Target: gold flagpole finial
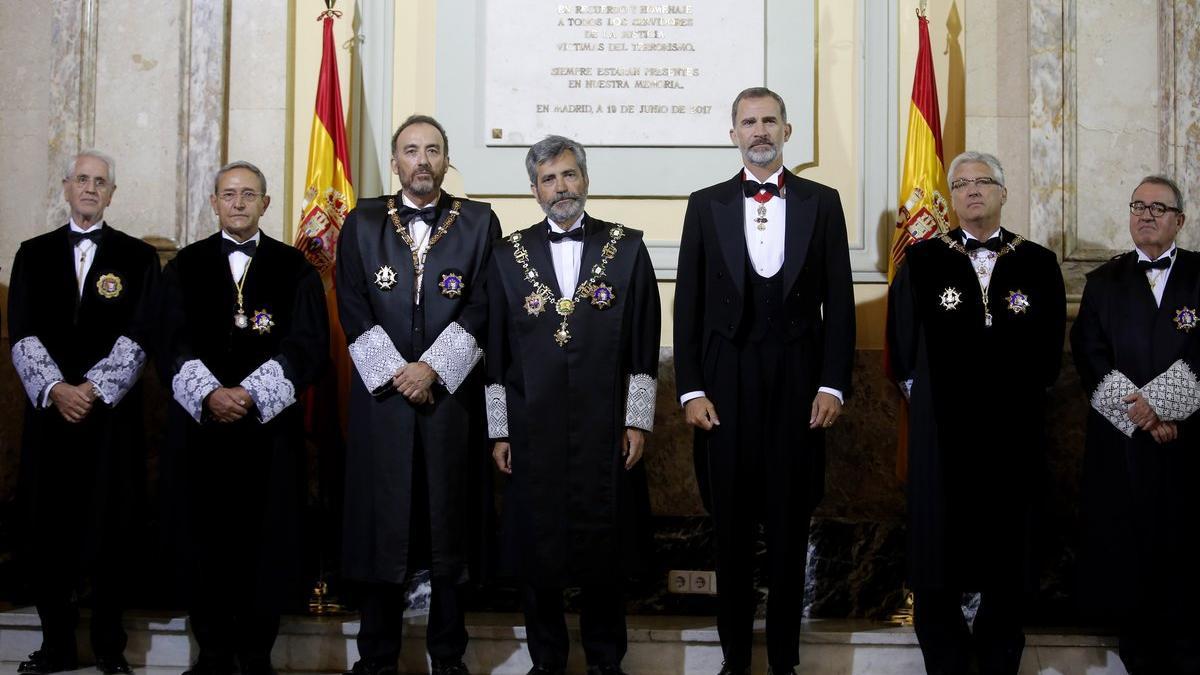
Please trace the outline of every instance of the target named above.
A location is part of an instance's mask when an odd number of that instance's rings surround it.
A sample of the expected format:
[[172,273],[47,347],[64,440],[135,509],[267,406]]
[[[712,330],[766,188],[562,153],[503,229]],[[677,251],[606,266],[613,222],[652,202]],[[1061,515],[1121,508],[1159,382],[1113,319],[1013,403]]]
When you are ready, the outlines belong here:
[[918,7],[916,11],[918,17],[923,18],[927,15],[927,0],[919,0]]

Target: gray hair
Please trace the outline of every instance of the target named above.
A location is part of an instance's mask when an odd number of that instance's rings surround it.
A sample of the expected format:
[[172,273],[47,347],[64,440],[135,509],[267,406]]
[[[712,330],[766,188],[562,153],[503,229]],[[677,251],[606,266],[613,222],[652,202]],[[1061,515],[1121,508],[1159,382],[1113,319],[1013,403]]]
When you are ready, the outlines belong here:
[[1146,176],[1142,179],[1135,188],[1135,190],[1145,184],[1151,184],[1165,186],[1169,188],[1172,192],[1176,202],[1175,207],[1180,209],[1180,213],[1183,213],[1184,205],[1181,191],[1176,182],[1168,176],[1158,174]]
[[267,182],[264,173],[255,165],[247,161],[240,160],[227,163],[219,169],[214,180],[214,195],[218,190],[221,177],[225,174],[236,169],[245,169],[250,171],[256,175],[260,181],[262,194],[266,194],[267,190]]
[[759,86],[747,88],[740,92],[734,100],[731,109],[731,120],[734,127],[737,127],[737,115],[738,107],[741,101],[748,98],[752,99],[757,98],[773,98],[778,104],[780,112],[781,122],[786,123],[787,117],[786,106],[781,96],[768,88]]
[[954,175],[959,166],[964,163],[982,163],[988,166],[991,171],[993,177],[1002,187],[1005,186],[1005,181],[1004,172],[1000,162],[994,155],[975,151],[965,151],[953,159],[950,164],[947,173],[947,182],[952,184]]
[[443,146],[442,151],[447,158],[449,156],[448,143],[448,136],[443,126],[432,116],[421,114],[414,114],[406,118],[396,130],[393,134],[391,140],[391,149],[392,155],[396,155],[397,149],[396,145],[399,135],[407,128],[415,124],[426,124],[435,128],[441,135],[443,142]]
[[96,149],[85,149],[70,158],[66,163],[63,174],[64,180],[69,179],[73,176],[76,164],[79,159],[85,157],[91,157],[100,160],[106,164],[108,172],[108,182],[114,186],[116,185],[115,171],[115,160],[109,155]]
[[583,178],[587,179],[586,152],[582,145],[571,139],[557,135],[550,135],[531,146],[526,156],[525,162],[531,185],[537,183],[537,167],[541,164],[557,157],[565,151],[569,151],[573,154],[582,174]]

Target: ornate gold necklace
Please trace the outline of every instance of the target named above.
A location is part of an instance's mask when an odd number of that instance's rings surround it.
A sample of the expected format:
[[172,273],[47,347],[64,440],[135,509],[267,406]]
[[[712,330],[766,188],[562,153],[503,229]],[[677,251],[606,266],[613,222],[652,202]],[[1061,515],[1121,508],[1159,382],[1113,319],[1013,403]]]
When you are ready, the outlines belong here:
[[415,241],[408,229],[400,220],[398,215],[394,197],[389,197],[387,202],[388,212],[396,232],[410,249],[411,253],[414,272],[414,284],[415,302],[420,305],[425,260],[428,252],[445,234],[452,227],[458,216],[462,201],[456,198],[451,204],[449,215],[430,237],[427,245],[423,249],[420,243]]

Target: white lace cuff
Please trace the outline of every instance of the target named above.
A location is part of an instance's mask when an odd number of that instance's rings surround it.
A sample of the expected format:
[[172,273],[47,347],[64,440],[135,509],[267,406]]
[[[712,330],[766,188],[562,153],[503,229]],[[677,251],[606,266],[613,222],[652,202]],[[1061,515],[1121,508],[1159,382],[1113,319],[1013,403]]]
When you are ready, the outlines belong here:
[[200,422],[202,415],[204,398],[213,391],[221,387],[220,383],[200,359],[193,359],[184,363],[172,380],[172,387],[173,397],[179,404],[195,421]]
[[903,381],[898,382],[901,391],[906,400],[910,400],[913,383],[914,379],[908,379]]
[[255,403],[260,421],[266,423],[295,402],[295,386],[286,376],[280,363],[273,359],[267,361],[241,381],[240,385],[246,389]]
[[30,400],[35,407],[41,407],[40,397],[43,391],[50,383],[63,380],[64,378],[58,366],[37,337],[31,336],[18,341],[12,348],[12,359],[14,367]]
[[1183,360],[1178,360],[1165,371],[1153,379],[1142,389],[1143,395],[1161,420],[1178,421],[1187,419],[1200,408],[1200,383],[1190,367]]
[[1117,428],[1124,435],[1131,437],[1137,427],[1128,417],[1128,405],[1121,400],[1132,392],[1138,389],[1129,378],[1117,370],[1113,370],[1102,379],[1091,398],[1091,406]]
[[508,416],[505,387],[500,384],[490,384],[485,387],[485,399],[489,439],[507,438],[509,434],[508,423]]
[[433,368],[448,391],[453,394],[467,377],[483,355],[474,337],[456,321],[447,326],[419,359]]
[[119,336],[108,356],[98,362],[85,374],[85,378],[93,383],[99,393],[101,399],[109,406],[115,406],[126,395],[136,382],[146,361],[146,353],[136,342],[124,336]]
[[407,363],[398,351],[382,326],[376,325],[362,334],[349,346],[349,353],[362,380],[368,391],[375,394],[388,385],[395,373]]
[[626,404],[625,426],[641,429],[649,432],[653,430],[654,417],[656,400],[656,380],[651,376],[644,374],[635,374],[629,377]]

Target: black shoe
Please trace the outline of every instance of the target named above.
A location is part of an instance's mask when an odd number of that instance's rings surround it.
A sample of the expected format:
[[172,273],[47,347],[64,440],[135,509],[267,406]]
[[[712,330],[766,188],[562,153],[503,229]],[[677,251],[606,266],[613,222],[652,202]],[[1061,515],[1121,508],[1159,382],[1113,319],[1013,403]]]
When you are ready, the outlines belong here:
[[398,671],[395,658],[389,661],[377,659],[359,659],[345,675],[397,675]]
[[526,675],[565,675],[565,668],[555,668],[539,665],[534,665]]
[[587,675],[627,675],[620,667],[619,664],[605,664],[607,665],[593,666],[589,666],[587,669]]
[[182,675],[232,675],[235,671],[232,659],[219,659],[207,658],[202,654],[195,663],[188,670],[184,671]]
[[240,666],[239,671],[241,675],[276,675],[276,671],[273,668],[269,655],[240,656],[238,660]]
[[749,667],[745,666],[740,667],[731,665],[727,663],[723,662],[722,667],[718,674],[719,675],[749,675]]
[[431,675],[469,675],[469,671],[461,659],[454,661],[441,661],[432,659]]
[[97,657],[95,667],[106,675],[128,675],[132,673],[132,669],[123,655],[115,655],[117,656]]
[[57,672],[78,669],[77,659],[73,657],[66,657],[52,654],[43,649],[39,649],[29,655],[28,660],[20,662],[17,672],[22,675],[43,675]]

